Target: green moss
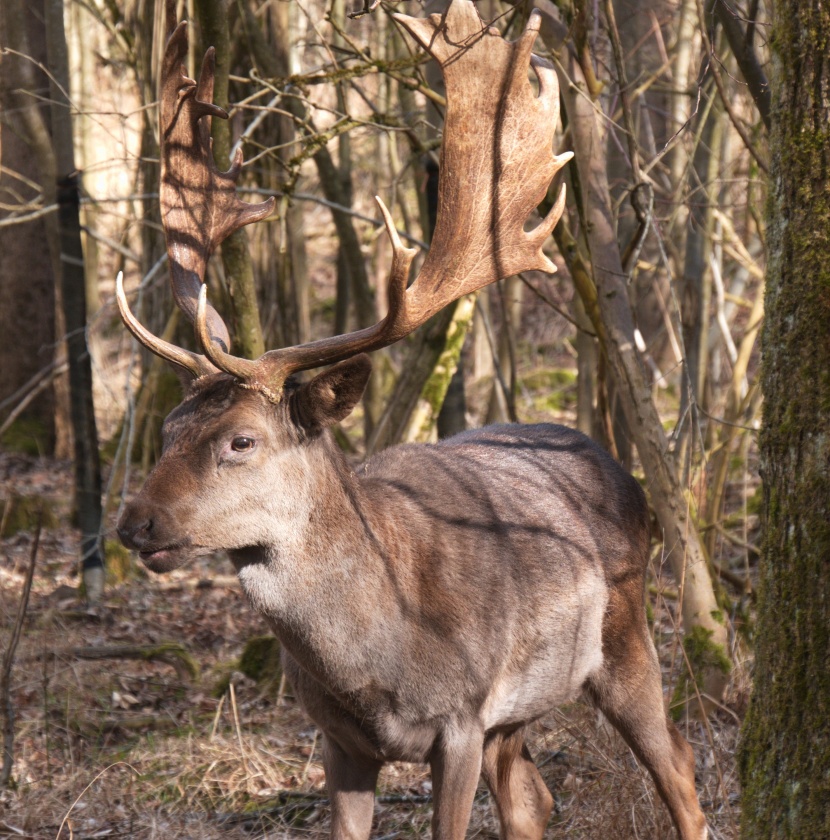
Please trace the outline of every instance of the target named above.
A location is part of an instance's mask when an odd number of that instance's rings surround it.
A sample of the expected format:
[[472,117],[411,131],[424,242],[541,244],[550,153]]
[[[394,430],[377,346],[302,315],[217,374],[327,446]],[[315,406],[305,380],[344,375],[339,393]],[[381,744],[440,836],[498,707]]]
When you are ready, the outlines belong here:
[[135,563],[132,553],[116,540],[104,540],[105,567],[108,584],[118,584],[142,576],[139,568]]
[[254,637],[247,642],[239,659],[220,668],[218,678],[213,693],[218,697],[227,691],[232,674],[237,670],[257,683],[266,694],[276,691],[282,679],[281,649],[278,641],[274,636],[266,635]]
[[238,664],[238,670],[258,683],[271,683],[278,684],[282,675],[281,654],[279,643],[275,637],[267,635],[252,638],[246,644]]
[[740,455],[736,453],[731,456],[729,460],[729,471],[733,473],[737,472],[743,469],[745,465],[745,461]]
[[750,515],[760,515],[763,504],[763,486],[759,484],[751,497],[746,502],[746,512]]
[[200,674],[200,669],[198,663],[195,659],[183,645],[173,642],[164,642],[147,648],[142,653],[143,658],[148,661],[162,660],[174,667],[180,677],[186,679],[197,680]]
[[533,371],[521,379],[522,384],[529,390],[544,390],[559,389],[571,386],[575,386],[577,375],[575,370],[569,369],[552,368],[550,369],[542,369]]
[[43,421],[35,417],[21,416],[10,425],[0,438],[0,445],[6,450],[34,456],[42,455],[51,451],[52,445],[52,436]]
[[53,528],[58,526],[58,518],[50,501],[40,495],[26,496],[17,496],[13,495],[5,500],[5,504],[0,518],[3,522],[1,537],[8,537],[23,531],[32,531],[37,527],[38,519],[41,509],[43,513],[42,528]]
[[524,389],[535,393],[533,403],[536,410],[545,413],[558,412],[574,407],[576,400],[576,372],[570,369],[546,368],[535,370],[522,378],[521,384]]

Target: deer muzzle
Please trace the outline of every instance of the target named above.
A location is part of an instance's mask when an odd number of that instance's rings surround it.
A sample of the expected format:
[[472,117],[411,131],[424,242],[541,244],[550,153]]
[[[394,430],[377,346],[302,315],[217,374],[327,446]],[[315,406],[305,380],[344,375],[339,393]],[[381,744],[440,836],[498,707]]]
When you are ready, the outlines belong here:
[[147,568],[156,573],[165,573],[184,565],[190,554],[190,544],[188,539],[184,541],[173,539],[164,526],[164,519],[140,503],[132,502],[126,506],[117,525],[117,531],[120,539],[124,546],[137,552]]

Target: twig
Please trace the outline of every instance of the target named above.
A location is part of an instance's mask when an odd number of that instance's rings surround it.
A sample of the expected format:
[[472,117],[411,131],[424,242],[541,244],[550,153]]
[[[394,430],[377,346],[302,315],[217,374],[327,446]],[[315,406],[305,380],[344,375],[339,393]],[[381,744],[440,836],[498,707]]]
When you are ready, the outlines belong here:
[[133,766],[126,762],[122,761],[118,761],[104,768],[90,781],[76,798],[65,815],[59,827],[55,840],[59,840],[60,836],[67,821],[73,809],[84,795],[106,772],[115,767],[123,765],[133,771],[137,777],[140,774]]
[[619,92],[622,108],[633,179],[638,186],[641,180],[640,164],[637,143],[637,136],[628,95],[628,84],[626,76],[621,44],[614,13],[613,3],[609,0],[604,0],[604,6],[609,36],[611,43],[617,71]]
[[13,493],[4,500],[3,512],[0,516],[0,536],[4,535],[7,521],[11,512],[12,506],[15,500],[15,494]]
[[[494,371],[509,411],[511,403],[509,396],[508,385],[505,380],[499,356],[495,339],[490,321],[486,311],[477,298],[476,303],[476,308],[481,318],[494,366]],[[515,417],[511,417],[511,422],[518,422]]]
[[0,426],[0,435],[6,432],[27,407],[39,394],[50,386],[53,380],[64,373],[68,370],[68,364],[64,362],[56,367],[52,367],[50,373],[39,380],[15,407],[9,414],[5,421]]
[[716,293],[716,320],[726,346],[728,355],[730,362],[734,365],[737,358],[737,350],[726,319],[725,306],[725,293],[723,280],[720,269],[720,266],[714,252],[710,253],[709,261]]
[[518,273],[518,277],[530,291],[534,293],[539,299],[563,318],[570,323],[578,330],[592,337],[596,337],[596,334],[584,328],[573,318],[536,287],[527,277],[524,273]]
[[209,743],[214,741],[222,710],[224,705],[226,694],[223,694],[220,699],[213,721],[209,738]]
[[305,784],[308,777],[308,773],[313,759],[318,739],[319,731],[315,727],[314,735],[308,758],[301,777],[301,784]]
[[728,541],[732,544],[749,552],[759,557],[761,556],[761,550],[758,546],[743,539],[727,531],[719,522],[715,522],[712,526]]
[[2,679],[0,681],[0,701],[3,707],[4,722],[3,745],[3,761],[0,773],[0,788],[6,788],[10,781],[13,764],[14,734],[14,709],[11,698],[11,676],[15,655],[28,605],[42,528],[43,510],[42,504],[38,514],[38,519],[27,572],[15,622],[10,641],[3,659]]
[[198,666],[185,647],[177,643],[163,643],[155,645],[132,645],[90,646],[43,651],[32,658],[37,659],[78,659],[95,661],[107,659],[124,659],[144,661],[161,661],[173,667],[181,678],[191,680],[197,678],[199,671]]
[[725,88],[718,64],[720,60],[716,53],[707,28],[701,0],[696,1],[704,46],[710,58],[709,65],[721,100],[733,126],[749,152],[764,173],[768,175],[768,165],[757,150],[741,123],[733,107]]
[[712,558],[710,561],[717,576],[725,580],[737,589],[741,594],[752,595],[751,583],[749,579],[735,573]]
[[25,396],[31,389],[36,387],[44,377],[49,377],[53,375],[54,368],[58,365],[65,363],[59,360],[52,360],[45,366],[36,373],[25,383],[12,394],[1,401],[0,402],[0,411],[4,410],[9,406],[14,404]]
[[241,758],[246,779],[246,785],[250,778],[251,774],[248,765],[247,758],[243,742],[240,723],[236,701],[235,692],[233,681],[229,685],[229,689],[231,701],[231,705],[237,739]]
[[698,404],[696,404],[695,409],[714,422],[724,425],[755,433],[759,433],[759,428],[746,425],[730,421],[724,418],[713,415],[707,411]]

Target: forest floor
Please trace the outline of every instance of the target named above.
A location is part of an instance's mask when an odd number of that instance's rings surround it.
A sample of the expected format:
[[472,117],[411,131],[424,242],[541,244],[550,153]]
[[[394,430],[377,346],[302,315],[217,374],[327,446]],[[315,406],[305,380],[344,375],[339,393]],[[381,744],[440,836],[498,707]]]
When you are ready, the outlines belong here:
[[[295,702],[289,685],[259,683],[240,672],[239,659],[250,639],[268,634],[266,626],[245,601],[227,559],[205,559],[162,577],[148,577],[133,561],[125,581],[107,586],[105,602],[89,610],[77,593],[78,533],[64,523],[72,481],[69,465],[0,452],[0,499],[37,495],[50,501],[59,514],[42,528],[33,587],[11,675],[11,700],[14,712],[13,787],[0,792],[0,838],[95,838],[199,838],[324,838],[329,817],[317,731]],[[577,702],[536,723],[529,732],[529,747],[556,802],[547,838],[672,838],[669,819],[650,779],[621,740],[588,706]],[[711,713],[706,724],[687,716],[679,725],[696,752],[698,789],[714,840],[736,839],[740,800],[734,752],[749,690],[748,667],[744,661],[735,669],[724,706]],[[426,767],[393,763],[382,772],[372,837],[385,839],[429,837],[431,787]],[[30,527],[0,541],[0,657],[7,652],[35,537]],[[658,548],[649,593],[668,703],[683,668],[671,578],[661,579]],[[468,837],[497,838],[497,824],[487,791],[479,788]]]

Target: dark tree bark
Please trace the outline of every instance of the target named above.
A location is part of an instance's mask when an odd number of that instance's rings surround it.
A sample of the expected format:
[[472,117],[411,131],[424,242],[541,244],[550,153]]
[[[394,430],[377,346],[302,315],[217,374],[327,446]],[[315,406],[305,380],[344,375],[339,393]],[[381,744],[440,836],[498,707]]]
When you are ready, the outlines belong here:
[[760,447],[764,492],[762,520],[765,532],[760,571],[755,682],[749,713],[744,726],[739,763],[744,787],[742,830],[743,838],[830,838],[830,517],[830,190],[830,61],[830,8],[818,0],[781,0],[775,6],[771,168],[768,235],[770,258],[767,277],[762,376],[765,403]]
[[[53,361],[55,335],[55,280],[49,251],[47,223],[55,219],[38,218],[27,222],[0,227],[0,252],[3,268],[3,280],[0,284],[0,377],[0,401],[9,398]],[[48,111],[48,107],[32,98],[28,103],[11,92],[21,84],[19,69],[23,69],[23,60],[14,56],[5,56],[0,61],[0,189],[0,202],[11,207],[26,202],[34,202],[39,196],[25,181],[38,183],[40,175],[36,156],[32,154],[30,135],[21,108]],[[45,62],[45,28],[33,10],[15,9],[8,3],[0,12],[0,43],[11,43],[15,26],[9,27],[6,17],[14,14],[19,17],[17,25],[27,30],[28,48],[18,41],[17,49],[30,52],[39,61]],[[51,389],[46,389],[28,408],[22,416],[23,425],[31,428],[30,436],[45,454],[52,454],[54,445],[54,397]],[[0,218],[4,219],[12,215],[10,211],[0,210]],[[46,95],[48,87],[44,78],[41,94]],[[45,113],[39,120],[45,131]]]
[[52,129],[56,168],[61,290],[66,334],[65,338],[70,388],[70,411],[75,447],[75,501],[78,524],[80,528],[83,577],[89,601],[99,600],[103,590],[103,559],[100,542],[102,512],[101,501],[102,489],[97,432],[93,406],[91,361],[86,339],[86,282],[81,238],[79,180],[74,160],[71,114],[61,89],[69,90],[68,55],[63,16],[64,10],[62,0],[47,0],[46,7],[48,65],[51,79]]

